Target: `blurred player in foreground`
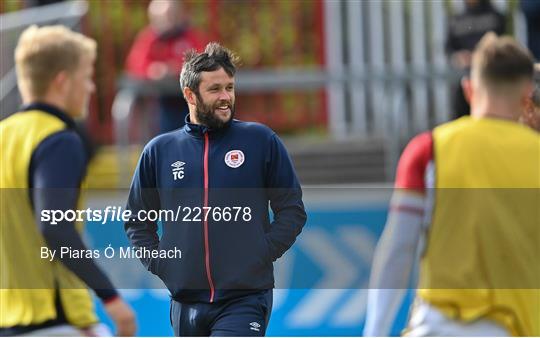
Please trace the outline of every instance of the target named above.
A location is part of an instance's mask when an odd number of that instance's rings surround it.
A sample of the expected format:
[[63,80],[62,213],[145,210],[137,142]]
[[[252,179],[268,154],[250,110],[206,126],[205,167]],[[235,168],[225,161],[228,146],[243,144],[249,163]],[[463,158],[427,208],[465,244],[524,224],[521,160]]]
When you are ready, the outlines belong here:
[[[99,323],[88,287],[92,288],[103,302],[105,310],[115,323],[118,335],[135,335],[134,313],[120,297],[107,277],[91,258],[59,258],[61,247],[70,247],[72,251],[88,252],[74,223],[66,221],[53,225],[40,219],[41,210],[73,210],[77,207],[81,183],[85,175],[88,158],[83,142],[75,127],[74,118],[83,116],[90,94],[94,91],[93,70],[96,53],[96,41],[61,26],[30,27],[22,33],[15,51],[18,84],[24,105],[20,111],[0,122],[0,153],[2,157],[0,175],[1,203],[0,224],[1,228],[0,249],[1,278],[0,285],[0,335],[79,336],[111,335]],[[44,247],[57,251],[56,259],[43,259],[42,252]]]
[[397,171],[395,189],[385,230],[376,251],[371,277],[367,319],[364,334],[368,336],[388,336],[411,279],[416,261],[420,259],[417,295],[407,327],[403,334],[410,336],[540,336],[540,272],[538,261],[540,254],[538,216],[540,177],[540,134],[517,122],[532,92],[533,62],[530,53],[508,37],[499,38],[489,32],[479,43],[473,54],[471,78],[463,81],[465,94],[471,104],[471,117],[464,117],[416,136],[404,150]]

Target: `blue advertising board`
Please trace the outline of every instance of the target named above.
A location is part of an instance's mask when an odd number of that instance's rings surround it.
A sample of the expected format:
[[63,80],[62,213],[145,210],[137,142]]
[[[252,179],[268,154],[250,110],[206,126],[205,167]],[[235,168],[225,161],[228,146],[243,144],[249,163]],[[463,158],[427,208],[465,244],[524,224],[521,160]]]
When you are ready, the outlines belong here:
[[[271,321],[267,332],[268,336],[361,336],[365,317],[369,275],[372,256],[386,219],[387,201],[378,203],[358,204],[334,203],[330,205],[313,204],[307,203],[308,221],[297,241],[289,251],[275,264],[276,286]],[[157,288],[122,289],[123,296],[133,307],[137,315],[138,335],[147,336],[172,336],[169,318],[169,295],[166,290]],[[89,224],[87,231],[88,238],[95,247],[104,247],[113,241],[115,245],[128,245],[120,223],[105,234]],[[409,294],[394,325],[392,335],[398,335],[405,323],[408,307],[412,298]],[[111,325],[98,301],[97,302],[98,314],[106,324]]]

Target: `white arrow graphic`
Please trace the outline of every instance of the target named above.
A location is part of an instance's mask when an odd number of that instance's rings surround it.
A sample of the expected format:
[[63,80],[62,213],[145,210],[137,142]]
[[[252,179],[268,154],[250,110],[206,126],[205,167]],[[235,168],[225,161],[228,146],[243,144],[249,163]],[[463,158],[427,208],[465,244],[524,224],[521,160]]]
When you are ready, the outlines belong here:
[[367,228],[350,225],[341,227],[339,231],[341,239],[358,255],[361,260],[357,265],[370,266],[376,245],[377,239]]
[[332,244],[332,238],[322,228],[312,227],[310,230],[305,232],[298,244],[301,249],[312,258],[314,262],[317,262],[324,272],[324,276],[303,299],[287,317],[287,322],[290,327],[301,327],[305,328],[318,326],[335,304],[347,290],[342,289],[349,288],[357,277],[355,262],[350,261],[350,259],[339,252]]
[[350,327],[354,326],[357,327],[361,324],[364,319],[366,313],[367,299],[367,289],[354,289],[352,294],[344,305],[340,307],[338,311],[332,316],[331,323],[332,326],[343,327]]
[[[369,268],[376,243],[376,238],[370,231],[357,225],[339,226],[338,235],[340,240],[356,255],[352,258],[343,254],[340,246],[332,243],[336,243],[332,235],[320,228],[313,227],[305,233],[298,246],[317,263],[324,270],[324,278],[310,291],[287,317],[287,322],[291,327],[300,328],[318,327],[323,322],[328,320],[332,326],[349,326],[360,325],[365,316],[367,292],[366,288],[369,277]],[[358,285],[353,284],[357,281],[358,270],[366,270],[365,280]],[[339,301],[345,302],[340,306]]]
[[287,327],[296,328],[311,328],[319,326],[323,322],[326,317],[328,312],[333,308],[335,303],[340,299],[347,290],[339,289],[314,289],[309,292],[302,300],[289,314],[286,318]]
[[[367,288],[369,277],[367,274],[362,285],[355,286],[359,289],[354,289],[352,296],[349,297],[347,301],[333,316],[330,323],[334,326],[348,327],[360,325],[364,319],[366,310],[367,300]],[[365,228],[360,228],[357,226],[345,226],[339,230],[341,238],[352,250],[356,252],[360,260],[357,263],[358,266],[370,266],[377,239],[374,235]]]
[[286,287],[291,285],[292,275],[294,267],[295,258],[295,254],[294,250],[289,250],[286,254],[277,261],[274,264],[275,288],[273,294],[273,310],[277,310],[286,302],[289,291],[290,290]]

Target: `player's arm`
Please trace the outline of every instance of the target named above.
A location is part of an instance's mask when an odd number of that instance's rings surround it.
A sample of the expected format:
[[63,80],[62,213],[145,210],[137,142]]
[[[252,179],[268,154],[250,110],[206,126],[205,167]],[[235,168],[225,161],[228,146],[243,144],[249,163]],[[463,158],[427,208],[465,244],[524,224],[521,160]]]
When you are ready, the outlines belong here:
[[392,197],[390,209],[384,231],[376,249],[371,273],[366,322],[364,330],[364,336],[389,336],[394,322],[407,292],[415,266],[418,260],[419,246],[424,235],[423,223],[426,201],[425,176],[431,157],[431,136],[428,132],[418,136],[412,140],[405,150],[400,160],[396,177],[396,188]]
[[[158,227],[156,221],[141,220],[136,217],[141,210],[147,211],[160,209],[160,202],[159,195],[157,191],[153,164],[152,159],[151,149],[147,147],[142,154],[134,174],[128,198],[127,209],[131,211],[133,218],[126,222],[124,226],[127,236],[133,247],[140,248],[146,248],[153,251],[159,247],[159,237],[157,233]],[[146,268],[153,273],[155,273],[155,265],[156,259],[144,257],[140,260]]]
[[267,239],[272,257],[274,261],[280,257],[292,246],[307,220],[307,217],[302,200],[302,191],[289,156],[283,144],[275,134],[273,134],[270,141],[270,147],[267,159],[267,172],[266,185],[271,208],[274,214],[274,218],[271,224],[270,230],[267,234]]
[[[86,169],[86,158],[81,140],[73,131],[64,131],[50,137],[40,144],[33,155],[30,169],[32,192],[32,200],[37,223],[49,248],[60,252],[61,247],[69,247],[73,250],[87,250],[83,241],[73,222],[64,221],[53,224],[41,220],[41,211],[46,210],[76,210],[79,193],[79,186]],[[65,255],[58,258],[62,263],[88,285],[106,303],[118,297],[117,292],[108,278],[91,258],[72,258]],[[65,165],[68,160],[70,165]]]
[[[389,336],[398,312],[402,304],[411,280],[411,275],[417,260],[417,249],[423,235],[422,224],[422,213],[408,210],[411,204],[420,204],[424,201],[422,196],[409,191],[402,191],[394,193],[393,199],[408,199],[407,208],[402,208],[398,205],[392,206],[389,213],[385,229],[377,246],[375,253],[370,279],[368,298],[368,306],[364,336]],[[416,203],[410,203],[415,199]]]
[[[49,248],[60,252],[61,247],[69,247],[73,250],[87,250],[85,245],[73,222],[64,221],[54,225],[49,222],[42,222],[40,216],[42,210],[72,210],[76,209],[79,193],[79,187],[86,170],[86,159],[84,147],[80,138],[72,131],[63,131],[48,138],[37,148],[32,159],[30,172],[31,186],[33,187],[31,195],[37,222]],[[108,278],[96,264],[92,258],[80,258],[76,259],[64,256],[59,258],[61,262],[94,291],[104,304],[104,308],[116,325],[117,335],[122,336],[133,336],[136,331],[135,315],[129,306],[119,296],[113,285]],[[65,165],[68,160],[71,165]]]

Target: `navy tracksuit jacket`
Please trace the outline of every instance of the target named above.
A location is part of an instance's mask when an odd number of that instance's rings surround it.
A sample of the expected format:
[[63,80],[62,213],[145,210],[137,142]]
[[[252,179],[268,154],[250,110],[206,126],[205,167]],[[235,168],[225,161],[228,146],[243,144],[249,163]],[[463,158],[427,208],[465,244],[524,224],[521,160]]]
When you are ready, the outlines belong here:
[[[221,130],[213,131],[203,126],[188,123],[181,129],[156,137],[145,147],[134,175],[127,206],[135,216],[139,210],[177,210],[181,207],[180,215],[188,220],[163,221],[162,237],[158,238],[156,222],[126,221],[125,230],[133,246],[151,249],[168,250],[176,247],[182,251],[182,259],[156,258],[141,259],[145,267],[160,278],[171,292],[172,298],[180,302],[215,302],[274,287],[273,262],[280,257],[291,247],[306,221],[301,189],[290,159],[281,141],[273,131],[260,124],[233,120]],[[214,219],[211,209],[205,222],[203,215],[196,216],[197,207],[242,207],[237,220],[223,221],[218,211]],[[244,208],[249,208],[251,217],[243,216]],[[270,220],[269,205],[273,212],[273,220]]]

